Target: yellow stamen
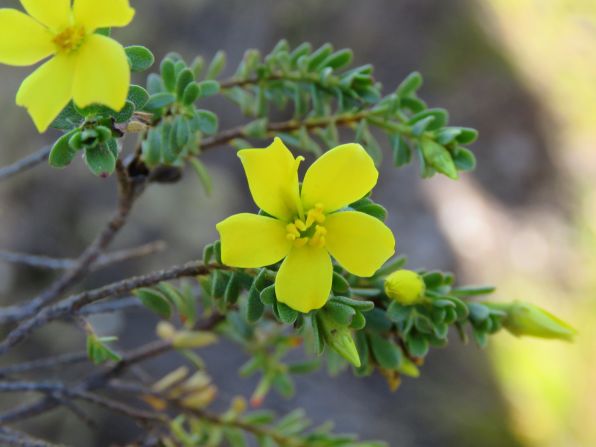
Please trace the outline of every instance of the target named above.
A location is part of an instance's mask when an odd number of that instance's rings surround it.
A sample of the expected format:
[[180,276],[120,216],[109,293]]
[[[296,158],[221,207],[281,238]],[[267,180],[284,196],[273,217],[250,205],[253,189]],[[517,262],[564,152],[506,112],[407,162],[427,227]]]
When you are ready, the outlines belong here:
[[294,241],[294,245],[300,247],[309,244],[310,246],[321,247],[325,246],[327,230],[323,225],[325,221],[324,207],[322,204],[318,204],[306,213],[306,219],[296,218],[293,223],[289,223],[286,227],[288,240]]
[[53,42],[56,46],[58,52],[69,53],[77,50],[82,44],[84,40],[86,35],[85,30],[82,26],[78,25],[74,25],[66,28],[55,36]]

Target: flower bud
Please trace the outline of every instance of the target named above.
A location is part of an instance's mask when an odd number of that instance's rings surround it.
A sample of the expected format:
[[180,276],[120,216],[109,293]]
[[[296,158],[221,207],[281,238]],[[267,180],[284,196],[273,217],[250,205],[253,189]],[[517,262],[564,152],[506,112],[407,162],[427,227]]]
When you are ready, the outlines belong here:
[[385,282],[385,292],[388,297],[403,305],[412,305],[418,303],[424,295],[425,289],[425,284],[421,276],[415,272],[410,270],[398,270],[386,277]]
[[357,348],[351,334],[349,327],[341,325],[324,312],[319,312],[319,326],[322,330],[326,343],[339,354],[357,368],[361,366],[361,362]]
[[520,336],[524,335],[550,339],[559,339],[567,341],[572,341],[576,331],[571,326],[554,315],[539,307],[532,304],[518,301],[498,307],[508,313],[503,320],[503,326],[511,333],[516,336]]

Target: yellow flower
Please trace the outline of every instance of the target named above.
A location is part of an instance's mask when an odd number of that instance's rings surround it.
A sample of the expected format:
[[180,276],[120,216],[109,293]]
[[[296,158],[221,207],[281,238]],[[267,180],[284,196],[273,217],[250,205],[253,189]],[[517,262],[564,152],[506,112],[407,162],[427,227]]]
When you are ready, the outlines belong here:
[[275,289],[278,300],[303,313],[323,307],[330,293],[333,270],[330,254],[350,273],[363,277],[370,277],[395,252],[395,241],[391,230],[379,220],[364,213],[344,209],[370,192],[377,182],[378,172],[371,158],[359,144],[342,145],[330,150],[313,163],[306,173],[300,189],[297,170],[303,157],[295,158],[277,137],[267,149],[242,149],[238,154],[243,164],[252,196],[257,206],[273,217],[244,213],[232,216],[216,225],[221,237],[223,263],[233,267],[254,268],[270,265],[284,259],[276,276]]
[[135,14],[128,0],[75,0],[71,8],[71,0],[20,0],[28,15],[15,9],[0,9],[0,63],[16,66],[30,66],[48,57],[54,56],[24,80],[17,94],[16,104],[26,107],[39,131],[44,132],[51,123],[72,98],[79,108],[96,103],[104,105],[118,111],[125,105],[130,82],[130,69],[124,48],[113,39],[94,33],[98,28],[127,26]]

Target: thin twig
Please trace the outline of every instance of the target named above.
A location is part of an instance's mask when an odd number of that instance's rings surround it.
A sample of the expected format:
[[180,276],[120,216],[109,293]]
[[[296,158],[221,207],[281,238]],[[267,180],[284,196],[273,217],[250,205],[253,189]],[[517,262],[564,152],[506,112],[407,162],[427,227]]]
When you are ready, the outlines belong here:
[[2,446],[9,447],[60,447],[56,444],[53,444],[48,442],[37,439],[27,434],[11,429],[7,427],[0,427],[0,442],[2,442]]
[[69,353],[51,357],[45,358],[8,366],[0,368],[0,377],[15,375],[40,370],[60,368],[71,365],[88,361],[88,357],[87,352],[81,352]]
[[[371,113],[368,110],[354,114],[337,115],[330,117],[314,118],[306,120],[297,120],[295,119],[282,122],[278,122],[270,123],[267,127],[267,133],[274,134],[284,132],[289,132],[300,129],[303,127],[309,129],[323,128],[332,123],[338,126],[345,126],[361,120],[367,117]],[[202,150],[206,150],[218,146],[226,144],[235,139],[247,137],[244,125],[239,127],[230,129],[223,131],[218,134],[203,140],[200,145]]]
[[51,150],[51,147],[47,146],[30,155],[7,166],[0,168],[0,181],[4,180],[31,168],[47,160]]
[[137,297],[131,297],[118,298],[113,300],[107,300],[92,304],[84,307],[77,312],[78,315],[85,316],[101,314],[106,314],[118,312],[124,310],[144,308],[144,307]]
[[203,275],[209,273],[215,268],[227,268],[217,264],[204,265],[201,261],[194,261],[181,266],[176,266],[169,269],[155,272],[146,275],[129,278],[100,288],[74,295],[42,310],[34,317],[22,323],[9,333],[0,344],[0,355],[4,354],[13,346],[20,342],[29,335],[37,328],[57,319],[74,313],[84,306],[108,297],[117,297],[130,292],[135,289],[154,285],[164,281],[185,277]]
[[[173,349],[172,342],[165,340],[157,340],[123,354],[121,360],[108,368],[94,373],[84,380],[77,388],[86,391],[91,391],[105,387],[112,380],[118,377],[131,368],[144,361],[161,355]],[[49,411],[60,405],[60,400],[53,396],[47,396],[42,399],[33,403],[25,404],[1,414],[0,415],[0,425],[21,420],[30,418]],[[220,314],[214,314],[206,320],[197,325],[197,330],[211,330],[221,322],[224,316]]]
[[96,262],[103,251],[111,242],[125,223],[135,200],[144,187],[144,183],[134,183],[129,178],[125,168],[119,159],[117,165],[117,173],[119,189],[119,202],[118,209],[104,229],[79,257],[75,266],[68,270],[46,290],[36,297],[29,301],[25,305],[8,307],[0,311],[0,324],[24,320],[34,315],[80,279],[86,275],[92,265]]
[[[42,255],[35,255],[23,253],[0,250],[0,261],[53,270],[62,270],[74,268],[77,264],[77,259],[59,258],[54,258]],[[156,241],[129,249],[125,249],[99,256],[96,262],[90,270],[95,270],[109,266],[113,264],[140,257],[146,256],[163,251],[166,247],[165,241]]]

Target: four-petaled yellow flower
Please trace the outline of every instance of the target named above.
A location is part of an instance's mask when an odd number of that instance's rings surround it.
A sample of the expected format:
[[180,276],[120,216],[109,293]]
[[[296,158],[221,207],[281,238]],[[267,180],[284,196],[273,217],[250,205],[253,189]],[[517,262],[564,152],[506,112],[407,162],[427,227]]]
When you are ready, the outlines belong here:
[[306,173],[300,189],[297,170],[303,157],[296,158],[277,137],[267,149],[244,149],[238,152],[246,173],[251,193],[256,205],[272,217],[247,213],[234,215],[216,225],[221,237],[222,262],[226,265],[243,268],[256,268],[274,264],[283,259],[275,280],[277,300],[303,313],[320,308],[325,304],[331,291],[333,268],[330,254],[349,272],[362,277],[372,276],[395,251],[395,240],[391,230],[379,220],[369,215],[344,208],[371,192],[378,179],[378,172],[366,151],[359,144],[345,144],[332,149],[316,160]]
[[28,15],[14,9],[0,9],[0,63],[16,66],[26,66],[34,64],[50,56],[54,56],[24,80],[17,94],[16,104],[26,107],[40,132],[44,132],[72,98],[78,107],[85,107],[94,103],[105,105],[119,112],[125,104],[130,84],[130,69],[124,48],[113,39],[94,33],[98,28],[127,26],[135,14],[128,0],[75,0],[71,7],[71,0],[20,0]]

